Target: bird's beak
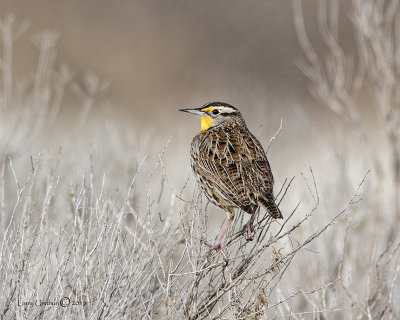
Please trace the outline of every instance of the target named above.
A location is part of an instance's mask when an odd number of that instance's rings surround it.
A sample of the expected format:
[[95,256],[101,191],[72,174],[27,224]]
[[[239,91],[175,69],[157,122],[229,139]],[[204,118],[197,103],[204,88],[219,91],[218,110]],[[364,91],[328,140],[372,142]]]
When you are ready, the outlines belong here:
[[195,109],[179,109],[179,111],[186,112],[200,116],[205,116],[206,114],[206,113],[202,111],[197,108],[193,108]]

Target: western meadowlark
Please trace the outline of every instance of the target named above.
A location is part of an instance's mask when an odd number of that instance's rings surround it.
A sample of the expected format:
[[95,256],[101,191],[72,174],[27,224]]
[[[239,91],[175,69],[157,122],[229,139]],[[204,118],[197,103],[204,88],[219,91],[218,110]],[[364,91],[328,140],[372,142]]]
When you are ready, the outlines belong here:
[[211,202],[217,206],[225,210],[228,216],[228,222],[221,232],[215,245],[210,245],[204,241],[211,249],[221,249],[221,243],[234,218],[234,211],[238,208],[250,214],[251,218],[245,226],[250,239],[256,211],[261,206],[265,207],[268,213],[274,218],[282,218],[282,214],[275,202],[273,191],[274,180],[268,160],[262,146],[255,136],[249,131],[241,114],[236,108],[226,103],[214,102],[206,104],[200,108],[179,110],[200,116],[201,122],[201,131],[194,138],[191,145],[191,164],[199,185]]

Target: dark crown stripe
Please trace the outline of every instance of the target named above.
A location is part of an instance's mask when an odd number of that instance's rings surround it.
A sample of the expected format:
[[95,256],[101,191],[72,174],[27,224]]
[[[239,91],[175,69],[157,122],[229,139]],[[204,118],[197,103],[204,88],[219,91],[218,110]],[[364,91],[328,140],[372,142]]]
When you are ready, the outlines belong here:
[[213,106],[215,107],[222,106],[229,107],[235,110],[238,110],[235,107],[227,103],[223,102],[210,102],[206,104],[201,107],[201,109]]

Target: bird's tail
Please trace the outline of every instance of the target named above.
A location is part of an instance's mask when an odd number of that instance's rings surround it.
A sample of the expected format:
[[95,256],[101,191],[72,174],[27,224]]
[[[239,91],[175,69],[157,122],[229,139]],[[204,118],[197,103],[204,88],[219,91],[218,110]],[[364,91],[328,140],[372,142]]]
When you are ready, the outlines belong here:
[[278,219],[284,218],[274,199],[272,195],[268,195],[264,198],[259,199],[262,204],[267,210],[268,212],[273,218]]

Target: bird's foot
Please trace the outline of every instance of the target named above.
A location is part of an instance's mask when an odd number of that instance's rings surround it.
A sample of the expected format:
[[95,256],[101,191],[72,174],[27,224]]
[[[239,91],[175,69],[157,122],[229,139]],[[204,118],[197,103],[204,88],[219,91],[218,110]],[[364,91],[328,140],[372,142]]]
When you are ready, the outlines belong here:
[[247,231],[246,238],[247,241],[252,241],[254,238],[253,229],[254,231],[253,222],[252,220],[249,220],[244,226],[241,231],[243,233]]
[[201,241],[202,243],[208,247],[209,247],[210,250],[220,250],[221,248],[221,244],[222,243],[218,242],[217,243],[213,245],[208,242],[207,241],[205,238],[202,238]]
[[217,242],[217,243],[213,245],[209,243],[203,238],[201,240],[202,243],[208,247],[209,247],[208,255],[214,250],[216,250],[221,253],[225,262],[225,266],[227,266],[229,261],[228,257],[226,255],[221,246],[221,242]]

